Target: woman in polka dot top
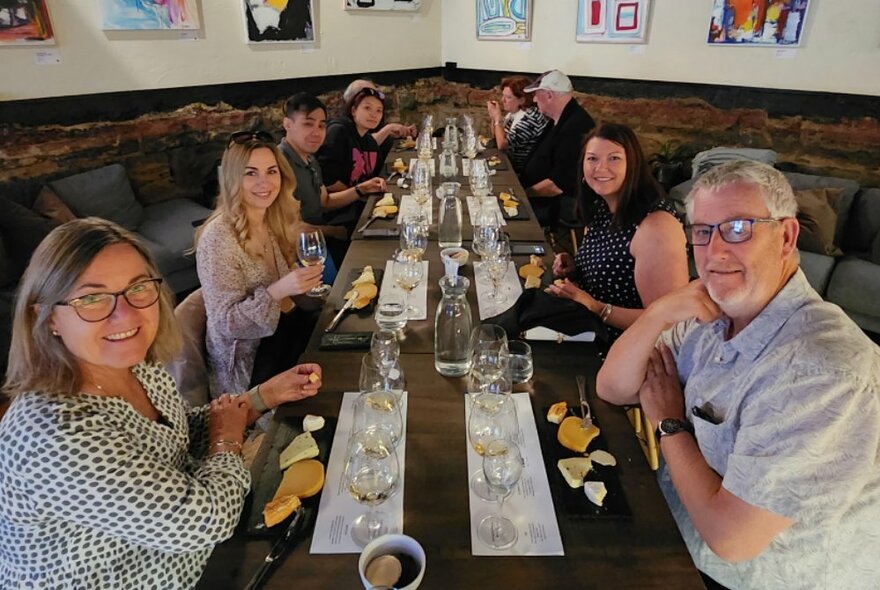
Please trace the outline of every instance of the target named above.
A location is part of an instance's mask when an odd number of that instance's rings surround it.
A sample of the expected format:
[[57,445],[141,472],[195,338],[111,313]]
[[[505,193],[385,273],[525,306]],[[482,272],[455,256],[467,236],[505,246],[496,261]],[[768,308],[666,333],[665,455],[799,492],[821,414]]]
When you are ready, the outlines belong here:
[[583,241],[574,259],[566,253],[557,255],[553,265],[554,275],[565,278],[563,283],[549,287],[554,294],[577,301],[607,324],[612,340],[633,323],[647,305],[661,296],[688,283],[688,272],[685,234],[674,208],[664,197],[663,191],[652,176],[636,136],[630,128],[622,125],[602,124],[588,135],[582,151],[583,181],[578,199],[578,212],[585,225]]
[[[0,426],[0,588],[61,589],[193,588],[214,545],[233,535],[251,479],[240,455],[244,426],[258,417],[248,397],[224,396],[203,407],[187,411],[173,381],[161,365],[175,354],[180,342],[169,295],[147,250],[132,234],[110,222],[93,218],[72,221],[55,229],[37,249],[21,281],[14,320],[12,346],[4,391],[14,398]],[[264,401],[271,406],[280,401],[271,390]],[[308,372],[321,369],[313,364],[298,378],[308,382]]]

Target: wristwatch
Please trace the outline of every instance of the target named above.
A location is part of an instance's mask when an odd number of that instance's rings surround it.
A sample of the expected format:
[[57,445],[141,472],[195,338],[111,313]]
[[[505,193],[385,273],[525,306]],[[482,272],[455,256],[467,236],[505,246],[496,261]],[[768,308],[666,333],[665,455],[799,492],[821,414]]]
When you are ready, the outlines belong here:
[[660,421],[655,432],[657,438],[659,439],[665,436],[669,436],[683,432],[695,433],[693,427],[689,422],[675,418],[665,418]]

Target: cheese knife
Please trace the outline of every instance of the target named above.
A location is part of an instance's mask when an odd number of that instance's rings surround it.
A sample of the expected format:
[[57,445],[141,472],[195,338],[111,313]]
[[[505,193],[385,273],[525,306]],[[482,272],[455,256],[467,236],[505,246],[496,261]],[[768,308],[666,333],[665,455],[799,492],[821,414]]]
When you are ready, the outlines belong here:
[[352,307],[354,303],[358,296],[358,292],[356,290],[352,292],[352,296],[348,299],[331,321],[329,325],[324,329],[325,333],[333,332],[337,326],[342,317],[346,311]]
[[586,377],[583,375],[577,375],[576,379],[582,412],[581,429],[588,429],[593,423],[590,409],[586,397]]

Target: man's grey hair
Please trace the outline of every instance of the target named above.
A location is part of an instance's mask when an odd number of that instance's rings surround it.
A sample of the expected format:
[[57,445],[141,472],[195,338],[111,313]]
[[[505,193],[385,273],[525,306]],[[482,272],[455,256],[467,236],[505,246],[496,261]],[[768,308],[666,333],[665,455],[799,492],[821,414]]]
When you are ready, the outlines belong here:
[[766,164],[750,160],[738,160],[719,165],[711,169],[698,178],[685,199],[686,212],[689,221],[693,221],[694,197],[699,190],[714,192],[732,184],[741,183],[753,185],[759,188],[763,196],[765,204],[771,217],[796,217],[797,203],[793,190],[783,173]]
[[375,83],[367,79],[356,79],[349,84],[343,93],[343,102],[346,103],[352,99],[356,93],[366,87],[377,89]]

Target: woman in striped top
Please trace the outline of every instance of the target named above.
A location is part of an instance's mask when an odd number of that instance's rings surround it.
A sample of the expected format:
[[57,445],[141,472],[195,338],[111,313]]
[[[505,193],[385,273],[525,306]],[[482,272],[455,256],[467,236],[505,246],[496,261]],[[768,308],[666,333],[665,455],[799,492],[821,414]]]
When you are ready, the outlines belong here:
[[[522,76],[503,78],[501,83],[502,95],[501,105],[496,101],[487,101],[487,108],[492,126],[492,132],[497,144],[498,148],[506,151],[516,172],[520,173],[533,149],[537,144],[547,125],[547,120],[533,103],[533,95],[522,91],[532,81]],[[502,116],[501,106],[508,113]]]

